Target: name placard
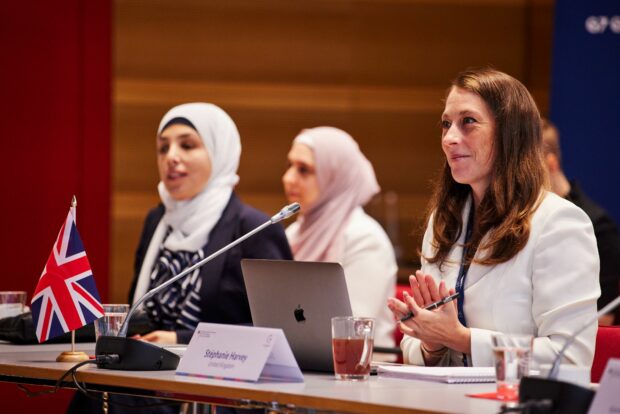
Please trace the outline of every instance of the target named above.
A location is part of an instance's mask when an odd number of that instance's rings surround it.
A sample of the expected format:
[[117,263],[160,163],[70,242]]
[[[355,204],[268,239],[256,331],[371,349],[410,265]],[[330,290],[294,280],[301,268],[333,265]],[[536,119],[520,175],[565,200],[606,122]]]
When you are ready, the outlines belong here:
[[304,382],[303,376],[282,330],[269,328],[204,323],[200,323],[196,329],[188,346],[177,368],[176,374],[201,377],[248,381],[271,380],[297,382]]
[[588,412],[592,414],[599,413],[620,413],[620,393],[617,391],[620,390],[620,359],[609,359],[604,372],[598,389],[592,402]]

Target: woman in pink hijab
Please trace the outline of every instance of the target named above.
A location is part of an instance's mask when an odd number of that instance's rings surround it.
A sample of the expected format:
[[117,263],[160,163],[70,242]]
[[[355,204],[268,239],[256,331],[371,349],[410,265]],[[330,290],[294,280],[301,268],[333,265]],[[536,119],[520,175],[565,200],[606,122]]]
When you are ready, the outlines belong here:
[[354,316],[376,317],[375,344],[379,346],[395,346],[392,337],[394,324],[386,305],[387,299],[394,295],[397,267],[392,246],[382,227],[362,210],[362,206],[380,191],[372,166],[352,137],[342,130],[332,127],[318,127],[302,130],[295,139],[288,155],[289,166],[282,179],[288,201],[301,203],[299,218],[286,231],[295,259],[305,261],[339,262],[344,269]]

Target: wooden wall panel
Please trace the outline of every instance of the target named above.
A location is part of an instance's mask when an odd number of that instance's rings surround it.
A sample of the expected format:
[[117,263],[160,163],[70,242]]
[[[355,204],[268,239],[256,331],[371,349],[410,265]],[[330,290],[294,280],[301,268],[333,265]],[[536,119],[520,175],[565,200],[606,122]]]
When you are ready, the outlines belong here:
[[525,47],[525,2],[487,1],[477,2],[359,1],[332,0],[307,2],[272,1],[182,1],[160,0],[150,1],[118,0],[116,17],[117,73],[124,77],[190,79],[309,83],[334,82],[355,82],[385,84],[443,85],[459,70],[468,65],[492,64],[517,76],[522,76]]
[[355,14],[356,30],[355,57],[353,81],[357,82],[393,85],[424,85],[445,88],[448,81],[465,67],[489,64],[518,76],[522,74],[524,16],[523,7],[503,2],[478,3],[474,2],[466,3],[456,1],[452,4],[441,3],[399,2],[385,3],[372,1],[360,2]]
[[533,95],[541,113],[545,116],[549,116],[549,102],[551,67],[551,57],[553,32],[554,4],[552,0],[532,0],[528,2],[526,24],[526,41],[527,47],[524,65],[526,70],[523,80]]
[[290,80],[297,82],[318,82],[328,80],[346,80],[350,59],[350,31],[345,23],[351,6],[347,1],[290,2],[286,1],[187,1],[151,0],[145,1],[117,1],[117,20],[118,70],[123,76],[186,79],[236,80],[250,81],[257,80],[280,82]]
[[[492,65],[530,84],[542,110],[546,108],[552,12],[552,0],[472,0],[464,1],[382,0],[323,0],[309,2],[234,0],[201,1],[195,0],[117,0],[115,15],[115,128],[113,176],[113,297],[124,300],[132,271],[133,253],[145,212],[157,202],[154,139],[158,120],[170,106],[191,100],[217,103],[233,117],[240,131],[243,146],[238,191],[243,199],[270,213],[285,201],[281,193],[281,179],[290,142],[301,128],[331,124],[351,133],[374,164],[382,189],[397,197],[392,205],[386,201],[391,197],[379,197],[367,207],[390,231],[402,251],[402,267],[416,266],[416,253],[432,179],[442,165],[438,121],[443,107],[442,100],[451,79],[466,66]],[[387,220],[396,213],[396,221]]]

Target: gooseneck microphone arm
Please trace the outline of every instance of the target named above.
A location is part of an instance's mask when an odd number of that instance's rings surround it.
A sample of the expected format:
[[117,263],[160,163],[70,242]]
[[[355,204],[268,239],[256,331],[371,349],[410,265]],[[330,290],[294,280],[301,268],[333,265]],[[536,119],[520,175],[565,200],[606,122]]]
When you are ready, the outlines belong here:
[[298,212],[301,208],[297,202],[285,207],[275,215],[271,219],[183,271],[145,294],[133,305],[120,330],[118,336],[100,336],[97,340],[95,350],[98,368],[118,370],[138,370],[142,371],[163,370],[173,370],[178,366],[180,359],[178,355],[162,347],[140,340],[126,337],[129,321],[131,317],[144,301],[169,286],[176,281],[260,231],[271,225],[287,218]]
[[170,279],[144,294],[131,308],[119,331],[118,336],[125,337],[128,329],[128,323],[132,316],[140,307],[144,301],[152,297],[180,279],[197,269],[248,238],[261,231],[265,228],[271,225],[279,222],[297,213],[300,209],[300,203],[293,203],[286,206],[264,223],[205,258],[184,270]]
[[597,321],[601,316],[608,313],[614,309],[620,304],[620,295],[613,300],[596,313],[595,317],[590,319],[578,330],[567,339],[564,345],[559,352],[554,360],[552,367],[549,373],[547,378],[555,380],[559,373],[560,364],[563,356],[566,350],[575,340],[577,336],[587,328]]

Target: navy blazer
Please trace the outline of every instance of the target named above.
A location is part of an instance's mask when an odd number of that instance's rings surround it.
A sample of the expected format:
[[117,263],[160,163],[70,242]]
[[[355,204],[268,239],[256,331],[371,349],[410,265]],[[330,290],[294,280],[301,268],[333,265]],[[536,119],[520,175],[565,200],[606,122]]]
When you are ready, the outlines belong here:
[[[282,225],[278,223],[270,226],[201,267],[200,275],[203,279],[200,292],[201,321],[206,322],[233,324],[250,324],[252,320],[240,264],[241,258],[276,259],[292,260],[292,254]],[[206,257],[270,219],[263,213],[241,202],[237,196],[233,193],[220,219],[211,232],[204,252]],[[146,252],[156,228],[166,210],[161,204],[148,213],[136,253],[134,275],[128,301],[132,302],[137,280]],[[178,343],[188,343],[193,333],[193,330],[177,330]]]

